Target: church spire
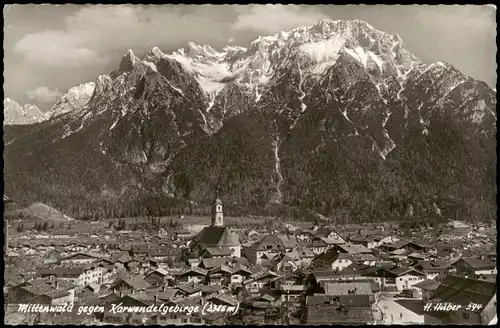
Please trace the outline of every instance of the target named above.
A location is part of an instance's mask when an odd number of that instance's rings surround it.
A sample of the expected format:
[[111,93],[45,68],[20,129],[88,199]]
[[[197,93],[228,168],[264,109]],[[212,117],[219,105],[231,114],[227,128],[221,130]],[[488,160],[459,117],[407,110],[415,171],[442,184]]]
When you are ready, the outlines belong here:
[[223,214],[222,203],[219,197],[219,190],[217,187],[215,194],[215,198],[212,210],[212,220],[211,225],[214,226],[223,226]]

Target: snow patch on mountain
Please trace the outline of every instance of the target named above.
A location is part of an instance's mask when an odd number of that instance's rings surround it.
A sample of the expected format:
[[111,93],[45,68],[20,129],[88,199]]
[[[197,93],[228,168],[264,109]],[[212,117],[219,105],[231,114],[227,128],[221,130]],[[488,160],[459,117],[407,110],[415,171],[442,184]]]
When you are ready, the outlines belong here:
[[88,103],[94,92],[96,83],[92,82],[88,82],[73,87],[54,104],[51,109],[46,115],[51,119],[67,113],[73,111],[81,109]]
[[340,36],[337,35],[329,39],[321,40],[321,41],[304,44],[300,46],[300,50],[304,53],[308,55],[313,62],[318,63],[323,62],[327,62],[337,58],[339,52],[345,44],[346,40]]

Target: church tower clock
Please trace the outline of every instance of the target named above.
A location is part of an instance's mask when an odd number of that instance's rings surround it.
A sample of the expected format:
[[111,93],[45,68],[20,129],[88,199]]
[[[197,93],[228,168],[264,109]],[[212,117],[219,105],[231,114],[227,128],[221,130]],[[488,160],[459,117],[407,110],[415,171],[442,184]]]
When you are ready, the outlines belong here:
[[219,197],[218,190],[216,190],[216,195],[214,203],[212,209],[212,226],[223,226],[223,214],[222,203]]

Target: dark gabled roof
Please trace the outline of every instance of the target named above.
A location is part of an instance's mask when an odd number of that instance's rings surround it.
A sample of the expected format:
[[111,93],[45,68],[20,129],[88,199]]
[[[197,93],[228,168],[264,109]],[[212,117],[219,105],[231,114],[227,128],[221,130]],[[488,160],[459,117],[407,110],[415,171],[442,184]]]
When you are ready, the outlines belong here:
[[144,290],[150,287],[152,285],[147,281],[145,280],[141,277],[135,277],[133,278],[123,278],[118,280],[114,283],[112,284],[112,288],[116,286],[122,282],[133,288],[133,289],[137,291]]
[[82,258],[95,259],[99,259],[99,256],[95,255],[92,255],[87,253],[83,253],[79,252],[68,256],[62,259],[62,261],[64,261],[70,259],[78,258],[78,257]]
[[247,266],[241,264],[237,264],[233,269],[233,274],[239,274],[243,273],[249,276],[250,274],[251,276],[252,272]]
[[189,295],[192,294],[196,293],[202,290],[202,285],[197,285],[192,282],[184,285],[178,286],[178,290],[185,294]]
[[339,244],[338,247],[344,251],[344,252],[353,254],[360,253],[372,253],[372,250],[368,249],[366,246],[358,244],[348,243],[344,243],[346,244]]
[[251,245],[249,249],[254,250],[264,250],[266,249],[261,246],[266,243],[278,245],[277,249],[278,248],[285,248],[283,244],[283,241],[275,235],[268,234],[270,235],[266,235],[258,241]]
[[436,302],[449,302],[453,304],[461,305],[465,308],[467,305],[473,303],[480,304],[484,307],[479,311],[482,311],[486,305],[495,295],[497,290],[497,286],[495,281],[489,281],[466,278],[453,275],[448,275],[441,283],[439,287],[436,290],[433,299]]
[[397,241],[392,243],[387,246],[392,249],[398,249],[406,246],[411,242],[403,240],[399,240]]
[[378,259],[372,254],[361,253],[357,253],[355,254],[349,254],[351,259],[355,262],[372,261],[377,261]]
[[166,301],[171,299],[177,295],[179,291],[177,288],[163,288],[162,290],[156,293],[157,296],[159,300]]
[[221,285],[202,285],[201,288],[202,293],[212,295],[210,294],[217,293],[225,287]]
[[228,247],[206,247],[202,252],[202,253],[206,253],[205,252],[213,256],[228,256],[232,255],[233,251],[233,250]]
[[329,265],[331,265],[337,258],[339,256],[337,251],[334,249],[330,249],[325,252],[317,255],[317,256],[312,259],[312,262],[316,264]]
[[496,263],[490,260],[484,260],[476,258],[462,258],[457,261],[457,262],[461,260],[462,260],[468,264],[469,266],[475,270],[488,269],[493,269],[496,265]]
[[434,291],[438,288],[440,284],[439,282],[435,280],[428,279],[414,285],[412,286],[418,288],[419,288],[423,290]]
[[326,228],[320,228],[313,234],[317,237],[328,237],[328,236],[331,232],[335,232],[335,230],[334,229]]
[[311,243],[311,247],[327,247],[327,243],[320,238],[314,238]]
[[399,267],[388,270],[386,270],[392,273],[396,276],[400,276],[406,274],[412,274],[421,276],[425,276],[426,275],[422,272],[418,270],[412,268],[408,268]]
[[228,228],[223,226],[207,226],[209,227],[204,227],[200,233],[193,238],[193,244],[199,244],[204,245],[210,247],[217,247],[219,246],[224,247],[239,246],[240,244],[238,235],[228,230]]
[[[19,287],[37,296],[43,295],[47,296],[52,299],[61,297],[65,296],[69,294],[69,290],[75,288],[74,284],[68,282],[64,280],[58,279],[43,278],[39,278],[29,282],[22,283]],[[55,285],[57,279],[58,288],[56,290]]]
[[208,270],[198,267],[194,267],[186,270],[180,274],[178,275],[181,276],[196,275],[201,276],[205,276],[208,274]]
[[442,261],[436,262],[425,260],[419,260],[415,266],[419,269],[429,272],[439,272],[447,270],[450,266],[445,262],[440,262]]
[[233,269],[227,265],[221,264],[222,265],[213,268],[209,270],[208,274],[211,275],[221,273],[231,274],[233,273]]
[[51,275],[58,277],[79,276],[80,275],[88,269],[88,267],[83,265],[79,266],[69,267],[64,266],[60,266],[47,268],[43,268],[39,270],[39,274],[42,276]]

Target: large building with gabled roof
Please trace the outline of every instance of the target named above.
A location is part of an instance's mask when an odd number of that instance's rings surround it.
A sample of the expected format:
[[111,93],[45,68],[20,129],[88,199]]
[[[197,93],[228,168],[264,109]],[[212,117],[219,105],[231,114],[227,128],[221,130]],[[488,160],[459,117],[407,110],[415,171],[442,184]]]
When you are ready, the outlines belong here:
[[214,202],[212,212],[211,225],[203,228],[191,241],[190,248],[200,254],[207,248],[211,249],[218,248],[222,249],[227,248],[232,249],[232,257],[241,257],[241,246],[238,235],[230,231],[223,223],[223,211],[222,202],[217,193]]

